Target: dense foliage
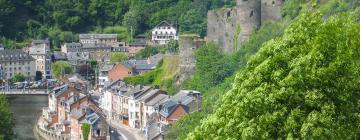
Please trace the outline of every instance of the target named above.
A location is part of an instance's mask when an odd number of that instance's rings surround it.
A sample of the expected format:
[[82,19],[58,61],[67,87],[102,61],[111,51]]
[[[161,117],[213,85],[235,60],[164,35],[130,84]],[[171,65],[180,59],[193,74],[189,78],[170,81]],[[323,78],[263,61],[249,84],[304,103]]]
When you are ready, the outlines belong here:
[[250,59],[245,69],[238,73],[232,90],[225,94],[214,114],[205,119],[202,124],[189,135],[188,139],[264,139],[268,138],[335,139],[347,138],[352,139],[358,139],[360,130],[359,103],[360,97],[357,93],[360,79],[358,70],[360,65],[359,57],[360,35],[360,25],[355,23],[346,16],[341,16],[324,21],[319,13],[308,13],[303,15],[287,29],[283,37],[267,42],[261,50]]
[[135,76],[123,78],[125,82],[131,84],[138,84],[155,86],[159,86],[162,90],[167,91],[170,95],[175,93],[178,89],[179,87],[175,85],[176,76],[178,73],[178,68],[179,60],[177,56],[164,56],[163,60],[159,62],[158,67],[157,65],[156,69],[150,71],[141,76]]
[[[219,103],[218,101],[222,96],[224,94],[231,89],[233,81],[235,76],[234,75],[237,70],[243,69],[247,62],[249,57],[253,55],[261,48],[263,43],[271,39],[281,36],[283,33],[284,25],[279,23],[264,23],[262,27],[257,31],[253,33],[248,41],[242,44],[238,51],[231,54],[221,54],[220,50],[212,44],[207,45],[202,48],[197,50],[196,55],[196,66],[197,70],[193,77],[185,82],[183,85],[183,89],[191,89],[200,91],[202,94],[202,112],[193,114],[190,114],[184,118],[181,119],[172,126],[168,131],[166,135],[166,139],[172,140],[173,139],[185,139],[188,133],[192,132],[195,128],[197,126],[201,124],[201,120],[205,118],[209,114],[213,113],[213,111]],[[217,71],[222,72],[228,72],[228,73],[221,75],[216,74],[212,76],[209,74],[218,72]],[[219,63],[228,63],[226,64],[220,64],[224,67],[219,67],[216,65],[210,65],[213,64],[217,64]],[[204,54],[209,52],[208,56]],[[219,59],[214,59],[210,57],[218,58]],[[209,82],[212,85],[208,85]]]
[[61,42],[77,40],[76,33],[90,32],[94,31],[108,33],[121,33],[120,39],[124,39],[128,40],[137,34],[146,32],[164,19],[174,24],[183,32],[197,33],[203,35],[206,33],[206,14],[209,9],[235,5],[235,0],[144,0],[79,0],[75,1],[71,0],[63,0],[59,1],[51,0],[39,0],[35,1],[29,0],[0,0],[0,35],[10,39],[11,44],[7,45],[8,47],[23,46],[27,44],[16,44],[19,42],[27,42],[32,38],[41,38],[50,37],[53,45],[58,47]]
[[19,73],[15,74],[12,78],[12,81],[15,82],[24,82],[25,80],[25,76],[23,75],[24,74]]
[[9,106],[8,100],[7,100],[5,95],[1,95],[0,93],[0,140],[7,140],[12,139],[13,135],[13,129],[12,129],[14,125],[14,121],[12,112],[10,111]]
[[52,72],[55,77],[58,78],[61,76],[65,75],[66,74],[71,74],[73,71],[73,69],[70,63],[66,61],[58,61],[52,64]]
[[114,63],[121,62],[129,59],[128,58],[128,57],[125,53],[121,52],[114,52],[110,53],[110,62]]

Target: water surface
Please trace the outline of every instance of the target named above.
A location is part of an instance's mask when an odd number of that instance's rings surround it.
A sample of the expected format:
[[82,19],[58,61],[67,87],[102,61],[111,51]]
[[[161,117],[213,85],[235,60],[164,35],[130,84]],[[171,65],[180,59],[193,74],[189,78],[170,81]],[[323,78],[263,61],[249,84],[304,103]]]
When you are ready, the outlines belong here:
[[16,135],[15,136],[15,140],[34,140],[35,138],[33,130],[35,124],[38,118],[41,114],[42,107],[46,107],[48,104],[48,99],[46,95],[8,95],[10,106],[11,111],[14,113],[15,123],[14,131]]

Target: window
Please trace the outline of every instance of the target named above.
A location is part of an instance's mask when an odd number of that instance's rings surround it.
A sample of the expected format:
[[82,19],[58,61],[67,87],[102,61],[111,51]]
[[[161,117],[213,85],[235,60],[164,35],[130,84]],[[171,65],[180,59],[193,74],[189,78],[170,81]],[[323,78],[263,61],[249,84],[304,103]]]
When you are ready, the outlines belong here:
[[135,106],[138,107],[139,107],[139,103],[136,103]]

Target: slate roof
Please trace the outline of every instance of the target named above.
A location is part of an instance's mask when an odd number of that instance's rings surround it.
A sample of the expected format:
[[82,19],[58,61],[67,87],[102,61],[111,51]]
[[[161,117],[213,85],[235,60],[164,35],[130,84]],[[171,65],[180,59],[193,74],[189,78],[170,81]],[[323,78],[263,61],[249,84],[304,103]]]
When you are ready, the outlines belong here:
[[59,52],[54,52],[52,56],[53,59],[56,60],[67,60],[67,55],[65,53]]
[[157,95],[147,102],[144,104],[148,106],[153,106],[158,105],[162,103],[167,100],[168,100],[168,98],[169,96],[165,94],[159,94]]
[[5,50],[0,50],[0,61],[32,61],[34,60],[29,54],[24,52],[23,50],[19,49],[3,49]]
[[171,100],[178,102],[180,102],[185,105],[187,105],[193,101],[194,99],[192,98],[192,94],[200,94],[200,92],[192,90],[182,90],[178,92],[178,93],[171,97]]
[[97,123],[99,121],[100,117],[95,113],[91,113],[87,115],[86,115],[84,120],[81,122],[79,123],[87,123],[93,125]]
[[148,60],[129,60],[125,62],[131,65],[132,65],[133,68],[135,68],[135,70],[151,70],[156,68],[156,66],[152,64],[148,64],[147,61]]
[[156,94],[159,93],[160,89],[150,89],[149,91],[144,94],[140,97],[139,98],[138,100],[141,101],[145,101],[146,102],[150,99]]
[[106,39],[110,38],[117,39],[117,34],[79,34],[79,39],[93,39],[91,38],[98,39]]
[[181,104],[179,104],[172,100],[169,100],[165,102],[162,105],[161,112],[160,110],[160,115],[161,115],[167,118],[168,117],[175,111],[178,106],[182,106],[185,110],[187,113],[189,110],[189,108],[188,107]]
[[141,97],[141,93],[143,93],[143,92],[148,90],[152,87],[148,86],[143,86],[137,85],[139,86],[136,86],[132,89],[131,89],[123,94],[124,96],[129,97],[134,97],[136,100],[140,95]]

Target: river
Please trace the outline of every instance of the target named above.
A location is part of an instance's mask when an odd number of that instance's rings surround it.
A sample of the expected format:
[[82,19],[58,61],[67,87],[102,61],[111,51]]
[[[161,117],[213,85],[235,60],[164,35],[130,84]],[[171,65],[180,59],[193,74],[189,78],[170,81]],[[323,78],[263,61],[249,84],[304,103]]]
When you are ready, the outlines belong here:
[[34,140],[35,138],[33,130],[36,121],[41,114],[42,107],[46,107],[48,104],[48,99],[46,95],[8,95],[10,106],[11,111],[14,113],[15,123],[14,131],[15,133],[15,140]]

